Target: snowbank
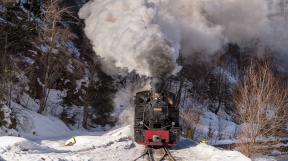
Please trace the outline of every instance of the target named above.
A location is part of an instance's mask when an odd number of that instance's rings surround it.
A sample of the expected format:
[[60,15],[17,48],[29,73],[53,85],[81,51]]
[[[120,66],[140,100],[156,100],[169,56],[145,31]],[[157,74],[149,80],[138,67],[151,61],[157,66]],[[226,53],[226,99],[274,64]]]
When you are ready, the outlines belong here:
[[196,146],[187,149],[179,150],[181,151],[181,155],[183,160],[187,160],[208,161],[251,161],[251,160],[239,152],[237,151],[231,151],[221,150],[209,145],[205,144],[200,144]]
[[31,138],[36,138],[34,137],[41,138],[52,138],[69,134],[71,132],[67,126],[59,119],[55,117],[51,116],[46,116],[36,113],[38,112],[33,111],[30,109],[23,108],[22,106],[18,104],[13,102],[11,106],[15,109],[15,113],[17,120],[17,127],[19,131],[23,136]]
[[0,147],[2,149],[6,149],[10,146],[14,146],[20,143],[26,142],[29,140],[19,137],[7,136],[4,136],[0,137],[0,144],[1,142]]
[[[131,132],[130,126],[126,126],[109,132],[102,135],[101,136],[101,132],[99,133],[83,133],[75,136],[76,144],[75,143],[73,147],[70,147],[60,148],[61,150],[68,149],[72,151],[81,151],[84,149],[93,149],[97,148],[106,147],[115,143],[116,143],[124,141],[131,141],[130,130]],[[53,148],[59,148],[57,146]]]

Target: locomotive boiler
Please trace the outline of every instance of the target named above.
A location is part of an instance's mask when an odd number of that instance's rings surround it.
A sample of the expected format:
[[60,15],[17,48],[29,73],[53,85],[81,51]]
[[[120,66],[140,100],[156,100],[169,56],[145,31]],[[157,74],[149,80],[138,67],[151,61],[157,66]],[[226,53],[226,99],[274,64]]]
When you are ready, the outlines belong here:
[[139,144],[156,147],[170,146],[171,147],[175,146],[179,141],[180,134],[179,117],[179,108],[177,107],[175,94],[166,90],[160,89],[162,90],[155,90],[138,92],[135,97],[134,104],[135,102],[135,110],[134,135],[135,141]]

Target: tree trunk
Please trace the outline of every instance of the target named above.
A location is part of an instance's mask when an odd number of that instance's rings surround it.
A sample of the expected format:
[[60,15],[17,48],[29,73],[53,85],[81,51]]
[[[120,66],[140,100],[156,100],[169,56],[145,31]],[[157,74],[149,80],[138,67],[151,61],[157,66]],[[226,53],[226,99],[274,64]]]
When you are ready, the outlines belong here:
[[46,57],[45,68],[46,66],[45,71],[44,84],[42,86],[42,95],[40,99],[40,106],[38,112],[38,113],[42,114],[44,111],[46,107],[46,104],[49,92],[49,80],[50,64],[50,54],[52,51],[51,47],[50,47]]
[[218,105],[216,109],[215,114],[218,114],[219,111],[222,103],[221,98],[218,98]]
[[[40,101],[40,103],[38,113],[41,114],[44,112],[46,104],[45,106],[45,97],[47,96],[43,95],[45,96],[41,96]],[[43,91],[44,89],[43,94],[45,90],[45,94],[46,92],[46,91],[44,88]]]
[[82,124],[83,128],[88,129],[88,107],[89,106],[85,105],[83,111],[83,119]]

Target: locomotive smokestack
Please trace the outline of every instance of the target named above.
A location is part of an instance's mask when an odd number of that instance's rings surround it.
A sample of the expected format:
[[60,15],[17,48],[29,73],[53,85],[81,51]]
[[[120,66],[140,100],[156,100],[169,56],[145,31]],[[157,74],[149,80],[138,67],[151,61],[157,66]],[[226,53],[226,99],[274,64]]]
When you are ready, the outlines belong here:
[[165,91],[166,85],[165,81],[163,79],[159,78],[152,78],[151,83],[152,93],[163,93],[161,92]]

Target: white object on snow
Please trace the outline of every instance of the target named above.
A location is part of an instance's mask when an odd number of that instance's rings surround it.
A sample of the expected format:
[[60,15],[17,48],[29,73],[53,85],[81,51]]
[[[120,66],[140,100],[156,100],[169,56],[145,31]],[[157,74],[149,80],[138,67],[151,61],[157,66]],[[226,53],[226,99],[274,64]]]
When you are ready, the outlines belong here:
[[73,136],[73,137],[68,140],[65,142],[65,146],[74,146],[72,145],[76,144],[76,137]]

